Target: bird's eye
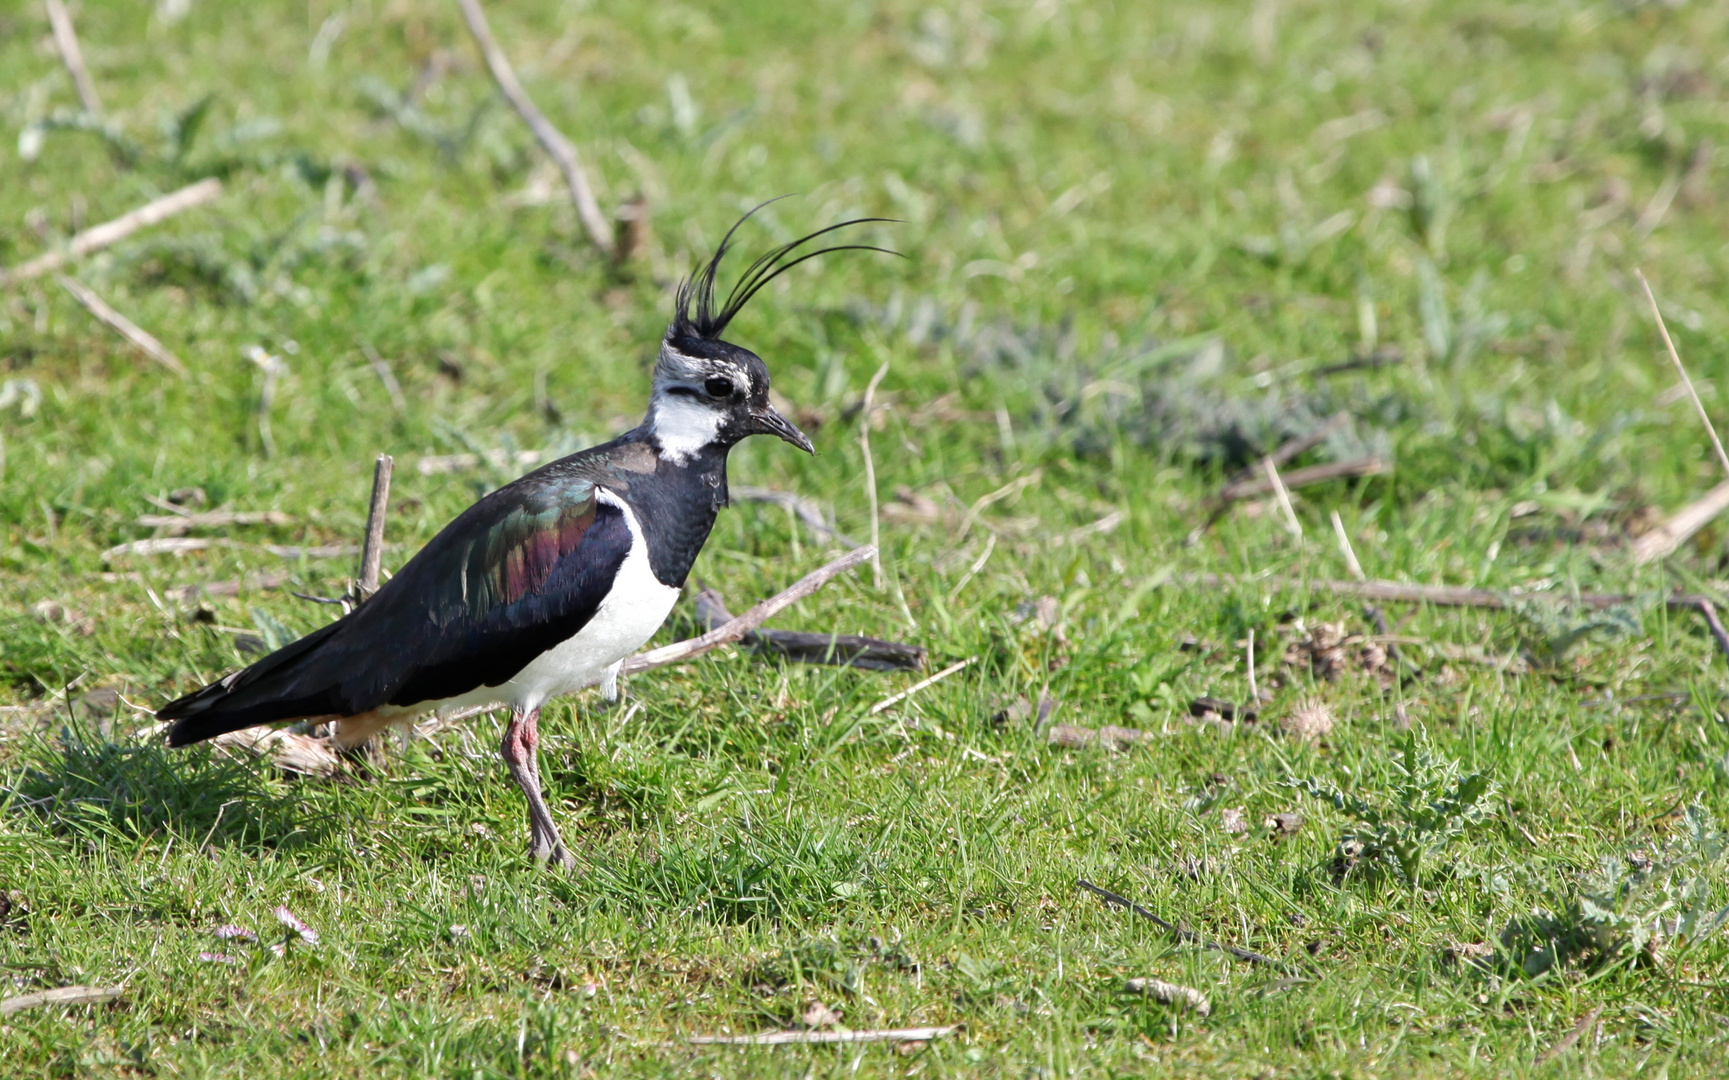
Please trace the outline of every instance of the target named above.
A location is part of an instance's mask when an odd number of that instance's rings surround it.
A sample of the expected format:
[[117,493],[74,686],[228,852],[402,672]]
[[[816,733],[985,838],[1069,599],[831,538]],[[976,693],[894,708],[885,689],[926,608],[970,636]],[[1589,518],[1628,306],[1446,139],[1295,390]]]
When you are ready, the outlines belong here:
[[733,392],[733,384],[729,379],[716,377],[706,380],[704,388],[708,395],[715,398],[729,398]]

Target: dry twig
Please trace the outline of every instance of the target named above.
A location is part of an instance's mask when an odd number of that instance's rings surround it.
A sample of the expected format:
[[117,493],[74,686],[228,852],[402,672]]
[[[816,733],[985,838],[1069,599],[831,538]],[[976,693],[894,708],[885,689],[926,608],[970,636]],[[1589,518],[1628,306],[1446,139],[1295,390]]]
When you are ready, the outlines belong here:
[[1210,1000],[1200,991],[1190,987],[1148,977],[1127,979],[1125,986],[1126,992],[1144,995],[1163,1004],[1185,1006],[1192,1009],[1201,1016],[1209,1016],[1211,1011]]
[[942,1027],[854,1030],[810,1031],[780,1031],[754,1035],[692,1036],[687,1040],[691,1045],[762,1045],[766,1046],[800,1044],[842,1044],[876,1042],[925,1042],[946,1036],[959,1029],[960,1024]]
[[59,269],[69,261],[107,247],[142,229],[158,223],[181,212],[215,199],[222,191],[221,180],[208,178],[166,195],[113,220],[82,231],[73,236],[64,248],[49,251],[9,271],[0,271],[0,285],[10,284],[44,275]]
[[362,345],[361,350],[373,371],[385,388],[396,412],[401,413],[406,409],[405,397],[400,384],[386,360],[370,344]]
[[976,662],[979,658],[975,656],[962,661],[957,662],[901,691],[878,702],[870,708],[867,715],[876,715],[932,685],[945,679]]
[[772,503],[788,508],[820,539],[831,540],[842,547],[853,549],[860,546],[859,542],[836,531],[826,520],[821,507],[813,498],[792,492],[760,487],[741,485],[729,487],[729,495],[735,500]]
[[380,454],[375,464],[374,478],[359,575],[354,591],[356,603],[363,602],[378,590],[383,548],[383,538],[394,459],[388,454]]
[[858,437],[864,461],[865,481],[870,519],[870,545],[872,552],[873,587],[881,589],[883,585],[883,575],[879,551],[880,539],[880,525],[873,456],[870,447],[869,434],[872,421],[874,396],[879,383],[889,370],[889,363],[885,360],[869,382],[865,391],[861,411],[861,419]]
[[[177,555],[214,548],[249,549],[255,546],[223,538],[203,538],[176,536],[150,538],[123,543],[99,553],[104,562],[120,557],[173,554]],[[289,545],[259,544],[255,548],[285,559],[312,558],[336,558],[359,554],[361,549],[353,545]]]
[[1277,494],[1281,486],[1287,493],[1291,490],[1331,480],[1364,477],[1383,474],[1388,471],[1388,463],[1382,458],[1371,456],[1340,462],[1326,463],[1280,473],[1275,465],[1269,475],[1262,466],[1262,475],[1233,483],[1222,490],[1219,497],[1233,502],[1268,494]]
[[1669,555],[1712,520],[1729,508],[1729,480],[1715,486],[1703,496],[1676,512],[1656,528],[1638,537],[1631,547],[1635,565],[1643,565]]
[[833,578],[874,557],[876,553],[874,545],[867,545],[849,552],[806,576],[784,591],[755,605],[745,613],[702,635],[640,654],[625,661],[620,673],[628,675],[692,659],[721,646],[738,642],[775,615],[817,591]]
[[982,511],[991,505],[1017,495],[1029,487],[1042,481],[1042,468],[1036,468],[1031,472],[1010,481],[994,491],[982,496],[970,506],[956,533],[952,543],[958,545],[969,535],[972,527],[979,522]]
[[82,105],[86,112],[93,115],[101,114],[101,105],[92,80],[84,62],[72,19],[61,0],[45,0],[45,5],[58,51],[74,83]]
[[58,283],[79,303],[97,319],[124,337],[147,356],[183,378],[189,371],[180,359],[152,335],[138,326],[103,300],[84,284],[69,276],[62,274],[57,276]]
[[1268,474],[1268,463],[1287,490],[1331,479],[1377,474],[1386,470],[1386,463],[1378,458],[1371,457],[1340,463],[1330,463],[1282,473],[1277,472],[1294,459],[1317,446],[1350,419],[1347,412],[1339,411],[1308,434],[1289,440],[1254,464],[1231,477],[1214,498],[1206,521],[1193,530],[1186,541],[1191,544],[1222,517],[1236,501],[1274,492],[1275,488]]
[[579,160],[576,148],[541,112],[520,84],[508,59],[493,37],[479,0],[457,0],[468,26],[497,86],[561,170],[577,213],[594,246],[610,258],[616,249],[614,231],[595,199]]
[[1603,1011],[1603,1006],[1599,1005],[1586,1012],[1579,1020],[1567,1035],[1539,1056],[1536,1060],[1536,1065],[1542,1065],[1575,1046],[1581,1038],[1599,1019]]
[[1654,318],[1668,353],[1694,405],[1702,423],[1707,430],[1719,461],[1729,475],[1729,457],[1706,411],[1673,343],[1660,310],[1650,286],[1641,270],[1636,269],[1635,272],[1644,290]]
[[123,993],[124,987],[68,986],[16,996],[0,1001],[0,1016],[9,1016],[20,1011],[47,1005],[76,1005],[102,1003],[118,999]]
[[1300,542],[1304,537],[1302,526],[1295,513],[1287,487],[1281,478],[1277,467],[1270,458],[1262,460],[1266,478],[1276,496],[1288,531]]
[[[1463,587],[1421,585],[1387,581],[1302,580],[1282,578],[1241,578],[1230,575],[1202,573],[1178,575],[1172,580],[1207,587],[1229,587],[1251,584],[1261,584],[1271,588],[1320,590],[1338,595],[1385,602],[1427,603],[1438,606],[1507,609],[1515,601],[1568,601],[1596,610],[1627,604],[1635,598],[1625,594],[1593,593],[1543,593],[1513,594]],[[1663,601],[1668,610],[1692,610],[1701,614],[1725,655],[1729,657],[1729,631],[1724,630],[1712,601],[1701,594],[1671,593]]]
[[283,526],[292,524],[294,519],[282,511],[247,511],[215,510],[204,512],[188,512],[160,515],[150,514],[140,515],[136,520],[136,525],[168,530],[174,536],[195,528],[252,525]]
[[308,776],[329,777],[341,772],[343,761],[330,740],[269,727],[252,727],[226,733],[212,740],[212,745],[226,749],[239,750],[270,759],[271,763],[284,771]]
[[1336,509],[1331,512],[1331,520],[1340,549],[1352,578],[1358,581],[1367,581],[1366,575],[1357,557],[1339,513]]
[[1180,925],[1165,920],[1146,908],[1115,893],[1100,887],[1083,878],[1077,881],[1079,887],[1094,894],[1109,904],[1122,907],[1153,923],[1184,942],[1197,945],[1209,950],[1224,952],[1247,962],[1269,966],[1288,972],[1295,971],[1291,966],[1283,962],[1248,950],[1210,940]]
[[166,589],[162,594],[164,599],[177,602],[187,603],[206,598],[238,596],[242,591],[266,590],[279,588],[288,583],[291,575],[281,571],[248,574],[243,578],[185,585]]
[[1259,704],[1260,698],[1257,682],[1255,647],[1255,631],[1251,628],[1247,631],[1246,648],[1246,656],[1247,678],[1250,702]]
[[[778,653],[796,661],[831,664],[877,670],[916,670],[924,665],[927,650],[914,645],[862,636],[778,630],[764,627],[747,634],[741,641],[765,651]],[[735,618],[726,608],[723,596],[713,588],[703,588],[695,600],[698,621],[705,629],[714,630]]]

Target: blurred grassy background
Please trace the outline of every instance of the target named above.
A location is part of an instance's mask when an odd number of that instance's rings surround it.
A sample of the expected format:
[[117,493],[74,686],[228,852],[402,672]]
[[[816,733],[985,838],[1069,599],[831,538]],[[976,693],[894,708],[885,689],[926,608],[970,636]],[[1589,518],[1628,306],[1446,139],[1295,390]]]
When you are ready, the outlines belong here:
[[[0,825],[1,958],[18,987],[126,981],[119,1006],[13,1017],[8,1069],[73,1073],[553,1075],[866,1071],[1038,1075],[1499,1075],[1616,1068],[1711,1076],[1723,1058],[1722,943],[1647,968],[1571,969],[1534,981],[1449,964],[1448,943],[1488,941],[1604,857],[1650,842],[1690,799],[1727,811],[1722,659],[1691,620],[1670,621],[1654,594],[1677,584],[1716,592],[1724,531],[1713,527],[1663,565],[1633,568],[1627,539],[1716,481],[1714,458],[1663,356],[1632,270],[1644,268],[1709,409],[1722,404],[1726,7],[1700,3],[1111,3],[489,4],[494,31],[535,100],[581,148],[604,207],[646,196],[652,239],[622,276],[590,253],[555,175],[481,68],[454,3],[159,3],[73,7],[104,114],[84,115],[35,4],[0,11],[0,265],[12,265],[191,180],[222,176],[223,197],[70,268],[187,362],[184,380],[141,358],[47,277],[0,290],[0,755],[10,793]],[[182,602],[170,589],[287,570],[289,590],[334,595],[352,560],[278,557],[258,546],[355,543],[376,452],[397,454],[389,567],[517,464],[423,474],[422,457],[579,449],[636,423],[670,288],[749,206],[791,191],[743,230],[742,254],[861,213],[903,219],[870,235],[910,257],[831,256],[782,277],[735,325],[819,444],[815,460],[758,440],[734,453],[733,480],[815,496],[852,535],[870,530],[856,430],[864,383],[887,360],[873,440],[890,582],[842,581],[780,622],[899,637],[981,664],[893,713],[866,712],[906,677],[787,667],[740,655],[636,680],[629,717],[575,706],[549,721],[554,802],[587,844],[584,877],[560,881],[521,865],[520,808],[491,758],[492,724],[398,752],[369,783],[293,782],[201,751],[169,756],[131,736],[148,721],[88,692],[105,687],[146,708],[242,663],[245,637],[312,629],[330,613],[273,589]],[[1423,894],[1330,876],[1336,819],[1280,785],[1291,774],[1382,784],[1401,715],[1421,721],[1446,753],[1495,771],[1505,795],[1452,874]],[[1422,641],[1423,678],[1327,680],[1280,655],[1321,619],[1374,630],[1352,604],[1261,590],[1160,587],[1170,574],[1209,570],[1345,577],[1329,511],[1338,510],[1370,576],[1487,587],[1639,593],[1600,624],[1570,611],[1418,612],[1396,632]],[[1302,463],[1383,456],[1389,473],[1298,492],[1301,544],[1258,502],[1183,547],[1225,474],[1341,408],[1352,422]],[[816,996],[857,1025],[966,1022],[966,1035],[923,1051],[665,1051],[660,1039],[782,1024]],[[778,508],[748,503],[726,513],[695,573],[740,604],[781,587],[826,554]],[[1249,948],[1316,961],[1300,987],[1173,945],[1071,890],[1086,874]],[[188,487],[216,506],[284,512],[292,523],[201,532],[236,544],[154,559],[102,553],[155,532],[136,518]],[[234,966],[198,961],[220,921],[261,926],[286,897],[326,942]],[[1072,724],[1130,724],[1165,734],[1124,754],[1054,749],[1003,706],[1049,692]],[[1268,723],[1231,736],[1181,720],[1195,694],[1243,699],[1245,634],[1262,641]],[[1122,976],[1146,973],[1203,986],[1216,1004],[1207,1021],[1116,995]],[[1341,720],[1319,749],[1262,733],[1303,698],[1324,699]],[[1221,831],[1219,809],[1245,807],[1247,821],[1299,807],[1311,819],[1296,837]],[[1600,1003],[1604,1035],[1540,1068],[1535,1058]],[[265,438],[253,345],[282,360]],[[1059,600],[1056,627],[1013,616],[1041,595]],[[1456,659],[1466,647],[1517,661],[1497,668]],[[400,408],[365,350],[401,385]]]

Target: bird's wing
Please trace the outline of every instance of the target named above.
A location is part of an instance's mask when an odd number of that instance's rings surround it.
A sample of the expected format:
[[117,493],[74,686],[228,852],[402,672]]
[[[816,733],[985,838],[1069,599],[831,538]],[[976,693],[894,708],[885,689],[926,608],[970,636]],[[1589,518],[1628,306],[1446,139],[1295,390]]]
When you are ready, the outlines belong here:
[[207,688],[162,708],[157,715],[178,721],[169,736],[175,746],[260,723],[322,715],[352,716],[386,705],[414,705],[504,683],[540,654],[578,632],[595,615],[634,539],[620,506],[601,499],[593,482],[567,479],[559,483],[516,483],[491,494],[454,520],[360,609]]
[[581,482],[549,489],[525,490],[511,504],[491,507],[485,519],[467,523],[462,516],[390,584],[357,612],[402,635],[400,670],[407,674],[389,688],[388,704],[411,705],[506,682],[534,658],[583,629],[603,601],[632,545],[632,534],[619,505],[599,498],[593,483]]

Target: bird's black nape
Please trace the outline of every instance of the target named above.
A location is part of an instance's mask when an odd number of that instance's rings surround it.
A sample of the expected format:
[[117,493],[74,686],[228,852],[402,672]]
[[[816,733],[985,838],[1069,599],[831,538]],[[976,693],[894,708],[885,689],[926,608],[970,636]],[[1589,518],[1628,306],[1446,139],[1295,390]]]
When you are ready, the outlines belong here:
[[874,251],[899,256],[900,252],[871,245],[836,245],[802,253],[790,258],[800,247],[819,237],[850,226],[898,220],[872,217],[848,220],[811,233],[774,249],[754,261],[729,291],[724,303],[717,310],[715,290],[719,268],[738,229],[760,209],[788,195],[766,201],[751,209],[728,231],[710,260],[692,276],[681,282],[676,295],[674,317],[668,336],[716,340],[731,321],[760,290],[776,277],[806,260],[837,251],[856,250]]

